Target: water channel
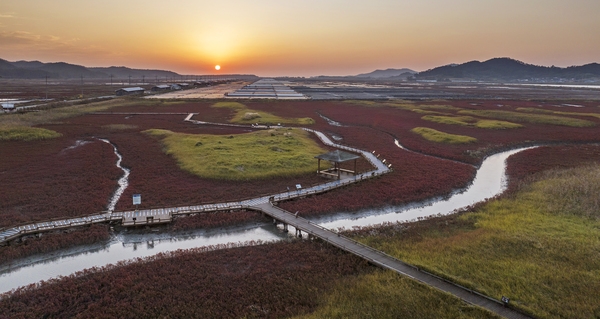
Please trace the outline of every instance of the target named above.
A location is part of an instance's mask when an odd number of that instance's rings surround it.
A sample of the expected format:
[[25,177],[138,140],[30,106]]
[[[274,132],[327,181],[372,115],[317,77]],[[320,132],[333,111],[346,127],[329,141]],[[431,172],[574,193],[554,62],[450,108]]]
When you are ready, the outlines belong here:
[[118,151],[117,147],[108,140],[104,139],[99,139],[99,140],[112,146],[114,153],[117,157],[116,166],[123,171],[123,175],[118,181],[119,186],[113,195],[108,205],[107,210],[111,212],[115,210],[114,209],[121,196],[129,184],[128,182],[128,178],[130,174],[130,170],[122,166],[121,163],[123,159],[122,155]]
[[[275,241],[290,237],[294,232],[285,233],[270,223],[241,226],[225,230],[187,232],[179,234],[161,234],[157,233],[135,234],[122,233],[106,245],[64,252],[57,256],[47,256],[42,259],[30,258],[24,261],[16,261],[16,266],[0,269],[0,293],[7,292],[15,288],[61,276],[67,276],[78,271],[93,267],[100,267],[130,259],[150,256],[163,252],[229,243],[242,243],[252,241]],[[452,213],[456,210],[495,196],[503,192],[506,187],[506,160],[509,156],[530,148],[526,147],[494,154],[485,159],[477,172],[472,184],[464,191],[455,193],[446,198],[435,198],[427,201],[401,206],[393,206],[377,209],[369,209],[357,212],[340,212],[331,214],[325,217],[311,219],[312,221],[330,229],[346,228],[350,229],[354,226],[363,226],[379,224],[387,222],[398,222],[414,220],[423,217],[440,214],[444,215]]]

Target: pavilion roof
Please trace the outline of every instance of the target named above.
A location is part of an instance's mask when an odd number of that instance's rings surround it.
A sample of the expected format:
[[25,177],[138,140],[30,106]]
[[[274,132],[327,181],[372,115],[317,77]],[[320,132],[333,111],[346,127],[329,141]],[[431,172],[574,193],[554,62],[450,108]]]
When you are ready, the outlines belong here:
[[316,156],[314,157],[319,159],[324,160],[331,162],[339,163],[357,159],[361,157],[360,156],[350,153],[339,150],[335,150],[335,151],[330,152]]

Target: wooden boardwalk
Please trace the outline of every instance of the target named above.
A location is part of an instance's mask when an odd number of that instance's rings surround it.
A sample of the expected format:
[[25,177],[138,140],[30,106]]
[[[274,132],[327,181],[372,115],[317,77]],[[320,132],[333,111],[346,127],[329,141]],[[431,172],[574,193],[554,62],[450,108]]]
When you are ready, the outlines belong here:
[[503,317],[512,319],[531,318],[523,314],[503,305],[501,302],[472,291],[466,288],[452,283],[432,274],[422,271],[415,267],[401,261],[382,252],[362,244],[344,236],[340,235],[273,205],[270,203],[263,203],[249,208],[262,212],[280,222],[284,224],[286,229],[288,225],[293,226],[297,232],[312,236],[317,237],[337,247],[367,260],[373,264],[386,269],[392,270],[402,275],[407,276],[437,289],[453,295],[463,300],[468,303],[479,306],[499,315]]

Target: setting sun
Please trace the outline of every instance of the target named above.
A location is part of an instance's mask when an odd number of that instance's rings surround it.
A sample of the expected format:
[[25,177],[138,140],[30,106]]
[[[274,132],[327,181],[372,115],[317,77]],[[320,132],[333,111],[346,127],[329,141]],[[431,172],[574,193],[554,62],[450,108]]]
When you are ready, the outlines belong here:
[[215,70],[220,70],[221,66],[220,68],[220,65],[216,65],[215,68]]

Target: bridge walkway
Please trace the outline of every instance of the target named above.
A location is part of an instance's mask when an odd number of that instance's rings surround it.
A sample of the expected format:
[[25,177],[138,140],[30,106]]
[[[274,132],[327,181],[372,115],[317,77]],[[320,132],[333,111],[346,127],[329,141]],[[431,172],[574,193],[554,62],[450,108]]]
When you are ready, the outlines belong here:
[[454,284],[439,277],[419,269],[382,252],[324,228],[305,219],[275,206],[270,203],[263,203],[249,208],[260,211],[284,224],[287,230],[287,225],[293,226],[299,236],[303,232],[307,234],[321,239],[339,248],[356,255],[382,268],[388,269],[421,282],[444,292],[449,293],[463,300],[468,303],[479,306],[506,318],[513,319],[531,318],[508,307],[496,300],[483,295],[461,286]]

